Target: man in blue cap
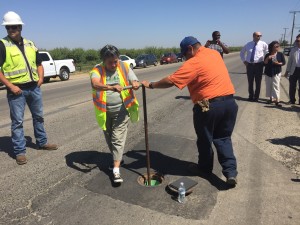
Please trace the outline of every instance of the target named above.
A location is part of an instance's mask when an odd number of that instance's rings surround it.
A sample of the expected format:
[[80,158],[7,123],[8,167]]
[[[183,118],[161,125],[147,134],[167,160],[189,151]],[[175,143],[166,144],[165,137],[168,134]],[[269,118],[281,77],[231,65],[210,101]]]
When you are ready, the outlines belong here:
[[229,185],[234,186],[237,184],[237,166],[236,159],[233,152],[231,137],[235,124],[238,108],[233,96],[235,92],[233,85],[230,79],[229,73],[221,56],[217,51],[204,47],[196,38],[189,36],[183,39],[180,44],[181,52],[186,58],[186,62],[174,73],[156,82],[143,81],[142,84],[146,87],[151,89],[162,88],[168,88],[176,85],[180,90],[187,86],[194,104],[193,112],[194,126],[197,136],[197,145],[199,154],[198,159],[198,164],[190,164],[189,170],[200,175],[211,175],[213,168],[213,157],[214,153],[212,147],[212,142],[215,146],[217,151],[219,161],[222,167],[223,174],[226,178]]

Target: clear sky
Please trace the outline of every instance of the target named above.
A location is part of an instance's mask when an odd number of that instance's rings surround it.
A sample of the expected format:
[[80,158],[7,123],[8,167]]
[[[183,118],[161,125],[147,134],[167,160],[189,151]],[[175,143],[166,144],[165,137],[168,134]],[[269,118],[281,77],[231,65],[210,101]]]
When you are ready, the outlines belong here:
[[[39,48],[51,49],[57,47],[64,47],[73,48],[80,47],[86,49],[99,49],[108,44],[112,44],[120,48],[142,48],[147,46],[166,47],[178,47],[181,40],[186,36],[195,36],[203,44],[211,38],[211,34],[215,29],[221,32],[221,40],[230,46],[241,46],[252,39],[252,32],[261,31],[263,35],[262,39],[268,43],[274,40],[279,40],[284,32],[283,28],[287,27],[286,39],[290,40],[293,15],[288,12],[300,10],[300,0],[216,0],[212,1],[204,0],[113,0],[54,0],[48,1],[26,0],[2,0],[0,4],[0,19],[8,11],[14,11],[19,14],[25,24],[23,28],[22,36],[34,41]],[[294,30],[294,36],[300,32],[300,13],[297,13],[295,23],[298,28]],[[0,37],[6,36],[6,31],[4,27],[0,27]]]

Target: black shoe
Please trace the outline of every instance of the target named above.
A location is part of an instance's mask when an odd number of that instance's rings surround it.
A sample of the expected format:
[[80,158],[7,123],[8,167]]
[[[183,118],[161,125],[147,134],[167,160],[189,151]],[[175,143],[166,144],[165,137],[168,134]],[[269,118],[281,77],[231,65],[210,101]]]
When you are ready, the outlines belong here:
[[249,97],[247,100],[248,101],[253,102],[254,100],[254,99]]
[[278,103],[280,102],[275,102],[275,105],[278,107],[282,107],[282,104]]
[[258,102],[258,98],[254,98],[253,101],[254,102]]
[[236,186],[237,184],[237,178],[235,177],[231,177],[227,178],[227,179],[226,183],[231,186]]
[[[113,162],[111,165],[109,165],[108,169],[111,170],[113,170],[114,166]],[[124,160],[121,160],[120,165],[121,166],[125,165],[124,164]]]
[[113,181],[114,179],[114,183],[122,183],[123,181],[122,177],[121,179],[121,174],[119,173],[114,173],[113,176],[114,176]]
[[296,103],[294,102],[290,101],[286,103],[289,105],[294,105]]

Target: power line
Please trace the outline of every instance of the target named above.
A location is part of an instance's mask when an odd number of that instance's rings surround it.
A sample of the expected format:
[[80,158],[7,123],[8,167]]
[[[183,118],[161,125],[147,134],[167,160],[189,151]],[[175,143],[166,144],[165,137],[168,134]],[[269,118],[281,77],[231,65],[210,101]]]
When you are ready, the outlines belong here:
[[283,44],[283,49],[285,47],[285,43],[286,31],[288,28],[283,28],[284,30]]
[[291,34],[291,38],[290,45],[292,46],[293,33],[295,24],[295,21],[296,13],[300,13],[300,11],[290,11],[290,13],[293,13],[293,21]]

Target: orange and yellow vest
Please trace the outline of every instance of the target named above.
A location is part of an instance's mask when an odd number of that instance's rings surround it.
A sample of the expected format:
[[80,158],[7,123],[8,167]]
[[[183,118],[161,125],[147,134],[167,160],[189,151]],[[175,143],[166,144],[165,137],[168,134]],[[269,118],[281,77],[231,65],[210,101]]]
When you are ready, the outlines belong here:
[[[24,50],[29,66],[29,68],[22,53],[16,44],[8,37],[7,37],[0,40],[4,44],[6,51],[6,58],[4,63],[1,69],[4,75],[11,83],[16,84],[21,84],[34,81],[36,82],[40,79],[37,72],[36,57],[36,53],[37,49],[32,41],[26,40],[28,39],[23,39],[24,45]],[[29,75],[31,71],[32,76]]]
[[[100,91],[93,88],[92,92],[93,94],[93,99],[96,117],[99,127],[106,131],[106,91]],[[124,104],[129,114],[130,118],[132,122],[137,122],[139,119],[139,114],[138,109],[139,105],[137,100],[134,94],[132,89],[128,89],[121,92],[121,96]],[[117,71],[119,75],[120,85],[124,87],[129,85],[128,72],[129,74],[129,65],[119,60],[117,68]],[[90,74],[95,73],[100,76],[100,82],[105,85],[106,83],[106,71],[105,67],[103,63],[97,65],[91,70]]]

